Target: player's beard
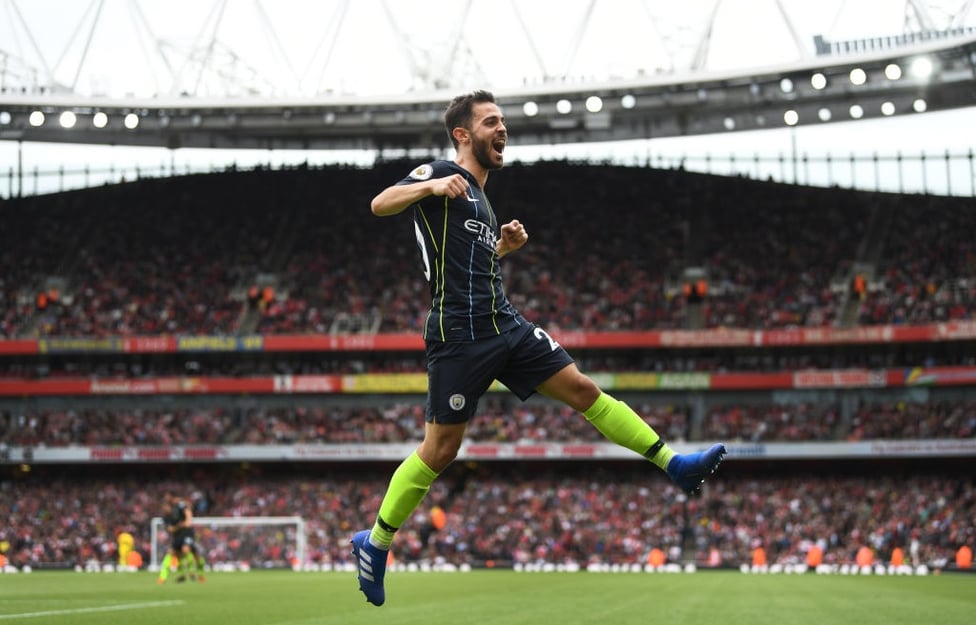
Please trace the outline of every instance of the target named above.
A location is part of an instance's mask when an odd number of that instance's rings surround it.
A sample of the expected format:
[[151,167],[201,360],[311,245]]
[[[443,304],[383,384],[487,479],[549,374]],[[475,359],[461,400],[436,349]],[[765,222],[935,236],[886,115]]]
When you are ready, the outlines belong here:
[[495,157],[495,152],[492,144],[492,140],[479,140],[472,143],[472,152],[478,164],[487,171],[501,169],[504,164],[502,156]]

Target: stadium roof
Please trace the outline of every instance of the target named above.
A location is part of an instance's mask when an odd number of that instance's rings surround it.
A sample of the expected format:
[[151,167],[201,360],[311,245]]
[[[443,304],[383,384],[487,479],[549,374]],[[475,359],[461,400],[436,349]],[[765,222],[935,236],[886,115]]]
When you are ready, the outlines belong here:
[[711,133],[946,109],[971,105],[976,99],[976,34],[971,9],[974,2],[893,2],[713,0],[676,8],[645,0],[536,0],[532,2],[477,0],[420,4],[391,0],[278,1],[274,2],[93,0],[86,2],[0,0],[7,17],[0,25],[0,140],[233,148],[400,148],[444,145],[440,116],[445,102],[458,91],[481,86],[496,91],[509,117],[519,120],[519,143],[583,142]]

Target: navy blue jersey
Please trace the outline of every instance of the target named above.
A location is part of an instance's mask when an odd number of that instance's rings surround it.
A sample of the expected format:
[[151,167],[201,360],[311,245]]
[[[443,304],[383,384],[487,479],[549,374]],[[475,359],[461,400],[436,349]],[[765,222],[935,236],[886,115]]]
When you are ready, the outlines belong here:
[[502,273],[496,248],[500,227],[485,193],[471,174],[454,162],[439,160],[418,167],[397,184],[404,185],[460,174],[468,181],[469,187],[466,194],[453,199],[443,196],[428,196],[413,205],[415,232],[431,294],[431,306],[425,325],[424,338],[429,341],[450,342],[471,341],[503,333],[525,322],[509,302],[503,288]]
[[173,504],[168,516],[166,519],[167,525],[176,526],[183,522],[187,519],[188,506],[186,502],[182,500],[179,500]]

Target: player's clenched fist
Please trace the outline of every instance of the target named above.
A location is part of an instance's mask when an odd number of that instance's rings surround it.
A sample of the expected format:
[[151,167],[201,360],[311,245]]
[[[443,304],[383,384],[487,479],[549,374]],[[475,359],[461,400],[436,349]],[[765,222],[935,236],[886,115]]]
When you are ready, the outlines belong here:
[[453,175],[437,179],[433,181],[432,190],[432,195],[442,196],[446,196],[450,198],[455,198],[465,193],[468,187],[467,181],[459,174],[453,174]]
[[497,248],[500,254],[502,255],[520,248],[527,242],[528,236],[524,226],[517,220],[514,220],[501,226],[501,239]]

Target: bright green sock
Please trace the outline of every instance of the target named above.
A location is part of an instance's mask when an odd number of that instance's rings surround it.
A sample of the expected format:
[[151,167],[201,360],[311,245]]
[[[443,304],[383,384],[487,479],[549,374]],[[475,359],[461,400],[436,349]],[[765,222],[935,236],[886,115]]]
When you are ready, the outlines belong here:
[[645,421],[626,404],[602,392],[600,396],[592,406],[584,412],[584,416],[596,427],[605,438],[619,445],[629,449],[643,456],[662,469],[665,469],[675,453]]
[[415,451],[403,461],[393,474],[386,493],[380,507],[376,521],[370,533],[370,541],[374,546],[384,549],[390,549],[395,532],[405,522],[427,494],[432,483],[439,476],[423,462]]
[[187,567],[190,574],[195,575],[199,573],[200,569],[197,557],[191,551],[185,555],[185,559],[188,563]]
[[170,568],[172,560],[172,552],[167,552],[162,561],[160,569],[159,579],[163,581],[167,580],[170,572]]

